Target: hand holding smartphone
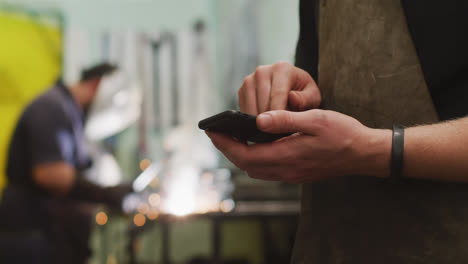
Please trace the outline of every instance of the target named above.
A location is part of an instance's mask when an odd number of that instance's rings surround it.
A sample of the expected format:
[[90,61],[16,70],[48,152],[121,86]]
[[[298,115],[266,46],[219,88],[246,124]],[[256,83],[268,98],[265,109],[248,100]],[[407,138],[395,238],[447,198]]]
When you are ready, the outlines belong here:
[[222,133],[243,141],[258,143],[272,142],[281,138],[291,135],[293,133],[283,134],[275,134],[263,132],[257,128],[256,121],[256,116],[244,113],[234,110],[228,110],[202,120],[198,124],[199,128],[204,130]]

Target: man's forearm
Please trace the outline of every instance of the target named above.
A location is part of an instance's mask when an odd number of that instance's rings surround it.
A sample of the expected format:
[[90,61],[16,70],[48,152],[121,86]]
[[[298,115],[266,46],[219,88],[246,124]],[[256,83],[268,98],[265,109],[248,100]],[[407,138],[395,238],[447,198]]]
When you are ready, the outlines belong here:
[[[412,127],[405,129],[404,159],[403,162],[403,176],[413,178],[429,179],[453,181],[464,181],[468,182],[468,117],[460,119],[436,124]],[[372,174],[383,177],[389,177],[389,167],[391,146],[391,132],[387,130],[374,130],[376,141],[381,143],[375,145],[375,150],[370,158],[379,156],[382,162],[378,162],[373,166],[369,166],[369,170],[366,174]]]
[[455,181],[468,181],[468,118],[464,118],[432,125],[409,128],[405,131],[404,172],[404,175],[408,177],[437,179]]

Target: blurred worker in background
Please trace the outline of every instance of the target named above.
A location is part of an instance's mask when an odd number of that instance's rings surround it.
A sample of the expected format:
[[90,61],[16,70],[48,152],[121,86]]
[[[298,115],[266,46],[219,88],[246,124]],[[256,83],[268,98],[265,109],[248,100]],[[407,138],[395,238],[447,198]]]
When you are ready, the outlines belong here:
[[[103,203],[113,209],[120,210],[123,197],[131,191],[130,186],[124,185],[104,188],[87,181],[82,174],[84,170],[90,167],[91,161],[86,150],[83,130],[86,113],[97,93],[101,79],[115,70],[115,66],[108,64],[100,64],[83,71],[79,82],[69,86],[59,81],[27,106],[18,121],[10,143],[7,164],[8,185],[3,193],[0,210],[0,262],[43,263],[85,263],[90,254],[88,245],[93,209],[93,203]],[[4,241],[8,234],[14,236],[12,240]]]
[[[247,77],[239,91],[239,104],[242,111],[259,116],[256,123],[261,130],[273,133],[299,132],[291,136],[269,144],[248,145],[217,133],[208,133],[215,145],[235,164],[254,178],[289,182],[302,183],[302,208],[293,257],[293,263],[302,264],[374,263],[417,264],[468,263],[468,184],[468,51],[468,35],[463,30],[468,24],[466,1],[400,0],[301,0],[300,5],[300,34],[296,52],[296,67],[284,62],[258,67],[256,71]],[[459,119],[441,123],[436,122],[455,118]],[[398,124],[410,127],[406,131]]]

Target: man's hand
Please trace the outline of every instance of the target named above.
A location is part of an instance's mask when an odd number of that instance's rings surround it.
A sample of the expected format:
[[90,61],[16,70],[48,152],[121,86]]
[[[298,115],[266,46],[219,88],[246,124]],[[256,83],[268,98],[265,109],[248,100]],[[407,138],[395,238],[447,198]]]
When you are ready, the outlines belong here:
[[391,142],[391,131],[367,128],[354,118],[336,112],[315,109],[303,112],[271,111],[260,115],[257,119],[257,126],[265,132],[278,133],[298,132],[291,136],[272,143],[248,145],[226,136],[211,132],[207,133],[217,148],[232,162],[237,166],[248,173],[250,177],[267,180],[273,180],[297,183],[309,182],[332,177],[359,174],[368,174],[382,176],[387,176],[390,162]]
[[284,62],[279,62],[271,65],[259,66],[254,73],[247,76],[238,92],[240,111],[254,115],[257,115],[263,112],[271,110],[282,110],[303,111],[319,107],[321,100],[320,92],[314,80],[307,72],[288,63]]

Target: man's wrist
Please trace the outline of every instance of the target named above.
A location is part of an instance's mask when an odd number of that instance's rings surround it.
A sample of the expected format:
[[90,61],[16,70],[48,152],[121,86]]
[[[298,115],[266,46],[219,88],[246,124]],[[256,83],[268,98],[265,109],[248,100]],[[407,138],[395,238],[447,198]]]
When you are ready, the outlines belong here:
[[391,153],[392,149],[392,130],[386,129],[370,129],[370,134],[369,132],[367,143],[362,152],[364,153],[363,158],[364,162],[364,166],[362,168],[362,174],[364,175],[385,178],[390,176]]

